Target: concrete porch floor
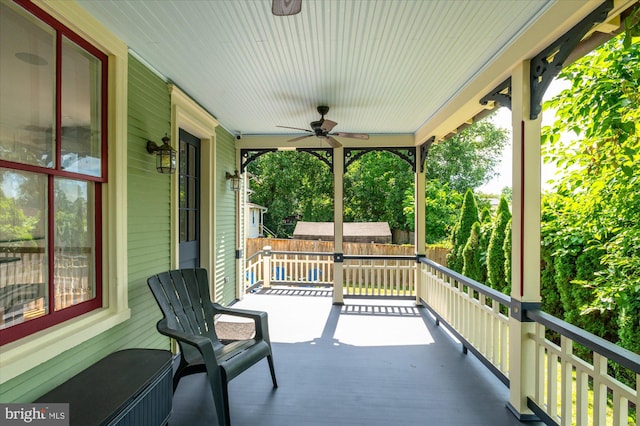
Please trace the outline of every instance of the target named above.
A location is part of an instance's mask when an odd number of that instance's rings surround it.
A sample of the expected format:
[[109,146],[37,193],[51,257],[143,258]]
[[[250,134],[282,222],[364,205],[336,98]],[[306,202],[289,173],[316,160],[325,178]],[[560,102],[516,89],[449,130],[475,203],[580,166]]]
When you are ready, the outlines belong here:
[[[416,307],[414,301],[386,299],[346,299],[343,306],[333,306],[330,291],[308,291],[304,289],[276,289],[248,295],[233,307],[263,310],[269,312],[269,327],[279,388],[272,389],[266,359],[260,362],[229,383],[231,421],[233,425],[487,425],[493,426],[522,424],[507,410],[508,389],[471,354],[463,355],[460,344],[452,339],[445,329],[437,327],[425,309]],[[176,391],[170,425],[216,425],[213,400],[204,374],[196,374],[182,379]]]

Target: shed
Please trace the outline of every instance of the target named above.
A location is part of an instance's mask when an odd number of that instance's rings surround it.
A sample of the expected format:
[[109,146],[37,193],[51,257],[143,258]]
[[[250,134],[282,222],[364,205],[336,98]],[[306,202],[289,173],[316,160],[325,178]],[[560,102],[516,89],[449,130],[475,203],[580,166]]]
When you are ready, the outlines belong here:
[[[356,222],[352,223],[343,223],[343,240],[346,242],[371,243],[379,243],[388,244],[392,242],[392,235],[389,226],[387,222]],[[334,222],[297,222],[293,235],[293,239],[330,241],[334,240]]]
[[264,219],[264,215],[268,209],[265,207],[249,202],[250,203],[246,203],[246,216],[245,220],[246,228],[246,232],[247,238],[255,238],[264,236],[264,231],[263,227]]

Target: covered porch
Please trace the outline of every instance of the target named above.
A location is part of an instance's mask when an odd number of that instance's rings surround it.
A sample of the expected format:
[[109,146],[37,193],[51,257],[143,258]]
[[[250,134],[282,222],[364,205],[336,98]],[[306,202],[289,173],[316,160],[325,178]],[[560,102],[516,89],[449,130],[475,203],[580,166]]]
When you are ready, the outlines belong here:
[[[388,425],[392,424],[457,425],[513,425],[522,424],[507,410],[508,388],[485,368],[471,353],[464,354],[460,343],[443,327],[436,326],[435,318],[424,308],[409,300],[348,298],[342,306],[332,305],[331,291],[276,286],[248,295],[233,307],[267,310],[279,388],[272,391],[266,361],[257,364],[229,384],[232,423],[236,425]],[[170,423],[176,425],[216,425],[212,396],[204,374],[183,377],[175,393],[173,411]]]
[[[95,228],[87,245],[93,267],[81,273],[92,280],[86,298],[70,301],[83,309],[72,311],[55,298],[62,279],[53,272],[71,269],[57,266],[53,231],[48,231],[37,249],[7,248],[2,261],[8,286],[26,284],[25,275],[50,296],[49,310],[39,309],[37,321],[20,313],[15,324],[6,322],[0,360],[2,369],[0,403],[28,403],[112,352],[128,347],[176,348],[154,328],[160,316],[145,281],[159,271],[196,265],[208,270],[215,302],[268,311],[280,388],[272,392],[266,368],[259,364],[230,383],[231,418],[236,425],[275,424],[468,424],[509,425],[526,421],[568,424],[638,424],[640,357],[540,311],[540,106],[546,88],[570,55],[582,55],[589,44],[620,29],[620,16],[635,0],[518,2],[434,2],[384,2],[365,2],[371,19],[361,18],[358,2],[304,2],[309,12],[287,21],[272,17],[267,2],[52,1],[0,0],[29,30],[51,26],[57,53],[67,36],[89,50],[103,72],[87,80],[103,90],[83,106],[88,117],[101,108],[99,156],[102,166],[99,176],[63,169],[61,145],[53,150],[58,164],[52,167],[39,156],[22,157],[7,148],[0,161],[5,174],[27,176],[41,192],[39,207],[48,230],[57,225],[52,194],[54,180],[83,178],[96,195],[87,198],[93,209],[83,215]],[[440,143],[500,105],[511,108],[513,145],[513,285],[510,295],[501,294],[434,263],[425,256],[425,166],[431,145]],[[272,258],[254,271],[245,269],[243,197],[227,184],[258,155],[282,149],[312,152],[330,167],[334,181],[334,252],[310,255],[316,263],[302,269],[296,281],[327,280],[323,289],[280,288],[290,276],[270,273],[277,267],[292,271],[297,260]],[[350,155],[371,149],[403,150],[415,174],[415,253],[403,258],[375,259],[350,255],[343,249],[343,182]],[[213,401],[202,374],[185,378],[175,394],[171,424],[212,424],[214,416]],[[6,147],[39,148],[51,128],[57,128],[59,146],[65,117],[57,99],[54,124],[36,121],[32,105],[24,103],[23,122],[12,118],[2,141]],[[157,172],[148,146],[164,136],[178,151],[171,177]],[[329,133],[328,127],[296,128],[317,117],[313,108],[327,104],[345,132]],[[46,252],[49,260],[47,274],[23,274],[17,267]],[[635,386],[624,385],[608,375],[607,364],[614,363],[635,373]],[[38,58],[11,51],[9,56],[29,65],[45,66]],[[576,342],[591,351],[590,363],[572,354]],[[263,288],[247,295],[247,276],[262,281]],[[28,80],[24,91],[54,91]],[[330,24],[334,18],[347,23],[337,34]],[[43,299],[42,291],[19,296],[31,300]],[[69,291],[73,295],[83,282],[75,277]],[[12,200],[30,192],[18,185]],[[382,262],[387,286],[375,262]],[[560,345],[546,338],[552,329]],[[62,71],[62,59],[49,61]],[[42,270],[45,261],[31,261]],[[23,131],[34,132],[33,142]],[[28,74],[16,72],[15,81]]]

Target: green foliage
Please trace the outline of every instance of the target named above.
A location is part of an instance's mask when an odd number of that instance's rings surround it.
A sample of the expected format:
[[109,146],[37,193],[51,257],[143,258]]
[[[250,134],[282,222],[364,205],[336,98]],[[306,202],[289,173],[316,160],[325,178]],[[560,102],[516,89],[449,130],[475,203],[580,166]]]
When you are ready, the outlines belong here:
[[471,229],[474,223],[479,221],[478,209],[475,197],[470,189],[466,191],[460,214],[458,221],[453,230],[452,237],[452,249],[448,256],[447,261],[448,267],[453,270],[458,272],[462,272],[463,265],[464,261],[462,252],[471,232]]
[[481,227],[480,222],[475,222],[472,227],[470,235],[462,251],[463,263],[462,274],[469,278],[482,283],[484,279],[484,270],[482,262],[481,253],[479,247],[480,243]]
[[564,310],[559,292],[555,280],[556,275],[554,258],[555,256],[555,246],[558,222],[557,220],[558,206],[555,205],[557,197],[553,194],[545,194],[542,199],[541,254],[541,289],[542,309],[547,312],[559,318],[564,318]]
[[[554,163],[566,172],[556,183],[555,193],[546,204],[543,218],[550,222],[543,225],[543,248],[554,257],[553,272],[567,320],[592,332],[636,351],[640,327],[637,320],[638,296],[640,289],[640,179],[636,170],[640,157],[640,46],[637,41],[624,43],[621,35],[566,68],[559,76],[571,81],[571,88],[562,92],[545,106],[556,108],[556,122],[543,129],[543,149],[545,161]],[[576,135],[575,141],[558,136],[568,131]],[[543,287],[549,275],[549,271],[543,271]],[[545,257],[546,269],[550,265]]]
[[507,287],[507,282],[505,276],[505,255],[504,248],[505,234],[508,222],[512,219],[508,204],[503,196],[499,202],[493,222],[493,226],[487,250],[487,285],[497,290],[504,291]]
[[510,219],[507,223],[505,230],[505,237],[503,246],[503,250],[505,258],[504,265],[504,270],[506,286],[502,291],[506,294],[510,294],[512,286],[512,259],[511,255],[512,251],[512,220]]
[[450,188],[463,194],[467,189],[475,189],[487,182],[496,175],[496,168],[501,159],[502,152],[508,140],[507,131],[496,127],[489,120],[485,119],[473,124],[457,135],[443,142],[432,145],[430,149],[426,166],[426,175],[428,180],[435,179],[443,183],[448,183]]
[[[449,241],[452,229],[457,220],[463,199],[463,195],[451,189],[448,183],[442,184],[436,180],[426,181],[426,194],[425,198],[426,210],[425,216],[426,236],[426,244],[434,244]],[[407,228],[412,231],[414,230],[414,206],[415,204],[413,191],[406,191],[403,203],[403,209],[407,223]]]
[[333,176],[327,166],[316,158],[308,154],[289,151],[267,153],[248,165],[248,172],[258,177],[250,182],[254,192],[251,197],[252,202],[267,207],[268,211],[265,217],[265,225],[276,233],[279,238],[292,235],[294,225],[284,224],[283,219],[290,216],[296,216],[305,221],[333,221]]
[[31,240],[33,237],[33,232],[39,220],[37,217],[29,217],[25,214],[23,209],[19,207],[14,199],[5,197],[0,190],[0,242],[16,241],[23,240]]
[[414,174],[409,164],[399,157],[391,153],[383,151],[375,151],[364,155],[350,165],[344,179],[344,217],[346,222],[359,222],[386,221],[392,229],[409,230],[410,226],[403,207],[406,192],[414,193]]

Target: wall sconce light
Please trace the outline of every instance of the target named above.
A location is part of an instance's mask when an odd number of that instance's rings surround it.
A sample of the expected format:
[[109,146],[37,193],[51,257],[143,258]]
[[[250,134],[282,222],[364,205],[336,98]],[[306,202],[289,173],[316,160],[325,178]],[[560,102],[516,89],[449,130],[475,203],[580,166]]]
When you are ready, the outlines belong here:
[[156,153],[156,168],[159,173],[166,174],[171,174],[175,172],[176,168],[176,151],[169,143],[170,139],[166,134],[162,139],[163,143],[160,147],[154,141],[148,141],[146,146],[147,150],[150,154]]
[[226,172],[226,179],[231,181],[230,182],[230,189],[231,189],[236,192],[240,191],[240,187],[241,177],[236,169],[234,174],[230,174],[229,172]]

